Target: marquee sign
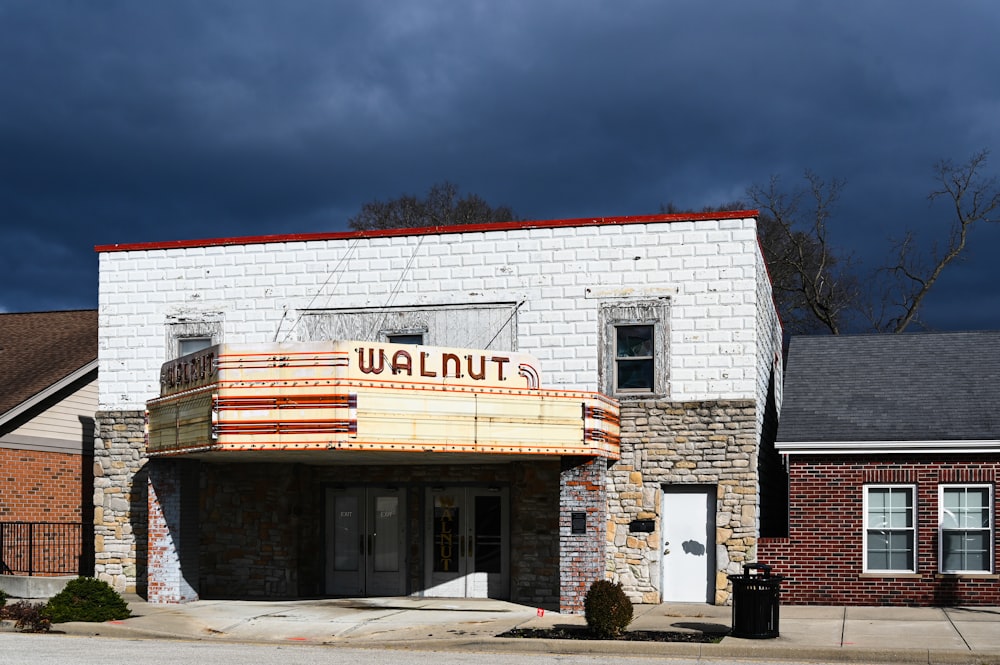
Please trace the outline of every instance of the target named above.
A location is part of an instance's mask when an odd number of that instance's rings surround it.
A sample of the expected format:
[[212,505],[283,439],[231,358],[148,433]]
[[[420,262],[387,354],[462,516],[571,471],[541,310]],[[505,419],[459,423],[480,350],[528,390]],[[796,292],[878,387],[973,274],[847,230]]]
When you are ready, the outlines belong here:
[[161,373],[161,397],[148,401],[150,456],[234,450],[343,450],[594,456],[619,458],[618,402],[597,393],[541,389],[537,359],[522,353],[347,341],[284,344],[224,345],[212,347],[164,364]]

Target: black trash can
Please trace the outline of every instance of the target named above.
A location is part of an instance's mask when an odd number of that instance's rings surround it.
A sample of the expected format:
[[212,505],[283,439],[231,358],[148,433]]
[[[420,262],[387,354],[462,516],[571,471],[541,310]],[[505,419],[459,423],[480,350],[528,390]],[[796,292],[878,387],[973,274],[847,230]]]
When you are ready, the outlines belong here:
[[745,564],[744,574],[728,575],[733,584],[732,609],[732,637],[758,639],[775,638],[779,636],[779,605],[780,583],[785,577],[771,574],[771,566],[763,564]]

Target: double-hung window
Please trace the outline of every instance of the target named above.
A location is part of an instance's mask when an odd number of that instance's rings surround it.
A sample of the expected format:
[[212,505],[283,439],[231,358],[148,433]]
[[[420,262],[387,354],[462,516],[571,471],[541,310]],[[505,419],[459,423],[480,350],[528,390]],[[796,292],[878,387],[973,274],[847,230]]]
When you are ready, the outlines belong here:
[[602,341],[598,351],[601,359],[600,381],[601,389],[605,394],[621,397],[640,396],[666,396],[668,391],[668,376],[667,349],[669,301],[665,299],[654,300],[628,301],[601,304],[599,312]]
[[993,553],[992,512],[992,493],[989,485],[951,486],[944,485],[939,488],[939,513],[940,572],[945,573],[989,573],[992,569]]
[[866,486],[864,500],[865,539],[864,544],[864,572],[915,572],[915,488],[911,486]]
[[615,343],[614,384],[616,393],[630,392],[655,393],[654,374],[654,325],[619,325],[614,328]]

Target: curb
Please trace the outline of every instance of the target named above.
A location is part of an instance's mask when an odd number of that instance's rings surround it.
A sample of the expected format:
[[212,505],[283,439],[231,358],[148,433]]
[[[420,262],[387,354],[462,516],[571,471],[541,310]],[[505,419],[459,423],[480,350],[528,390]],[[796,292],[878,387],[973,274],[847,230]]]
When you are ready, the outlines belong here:
[[918,663],[929,665],[973,665],[1000,664],[1000,652],[982,652],[923,649],[869,649],[849,647],[799,647],[760,643],[749,644],[731,643],[706,644],[702,643],[618,641],[483,637],[434,638],[419,640],[366,640],[348,637],[319,641],[305,641],[216,637],[209,634],[202,636],[161,632],[109,623],[94,624],[73,622],[61,625],[49,634],[68,636],[196,641],[319,646],[373,650],[473,652],[486,653],[516,653],[556,655],[593,655],[706,659],[741,659],[754,660],[771,659],[872,664]]

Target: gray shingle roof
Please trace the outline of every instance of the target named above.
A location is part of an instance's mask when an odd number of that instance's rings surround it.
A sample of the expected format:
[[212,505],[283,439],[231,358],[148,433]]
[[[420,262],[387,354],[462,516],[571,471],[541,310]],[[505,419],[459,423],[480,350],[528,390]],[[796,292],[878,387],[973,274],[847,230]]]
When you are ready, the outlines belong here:
[[1000,436],[1000,331],[796,337],[791,340],[785,375],[783,401],[777,440],[781,442],[846,442],[999,440]]

